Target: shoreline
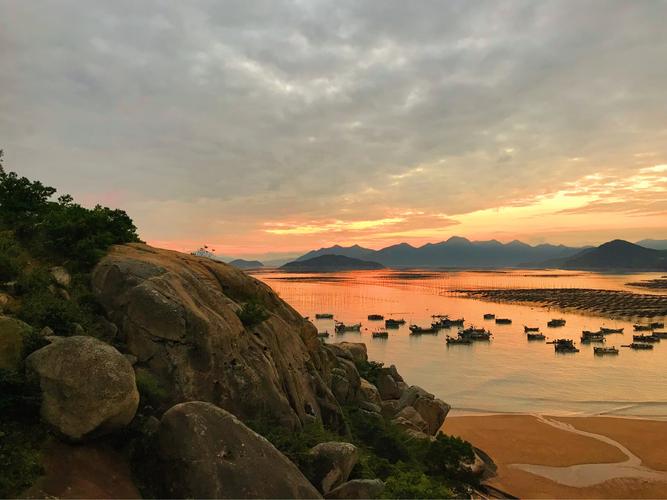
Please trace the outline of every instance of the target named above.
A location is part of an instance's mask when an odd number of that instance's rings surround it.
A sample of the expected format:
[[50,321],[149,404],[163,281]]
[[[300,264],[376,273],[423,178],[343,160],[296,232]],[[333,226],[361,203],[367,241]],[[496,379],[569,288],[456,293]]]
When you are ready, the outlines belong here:
[[522,498],[667,498],[667,457],[662,451],[667,448],[667,420],[611,416],[560,416],[519,413],[493,413],[460,415],[455,412],[448,416],[442,428],[443,432],[466,439],[489,455],[497,465],[497,475],[486,481],[489,485]]
[[586,414],[571,412],[565,412],[561,413],[555,412],[529,412],[519,411],[515,412],[509,411],[497,411],[478,409],[463,409],[451,408],[447,418],[479,417],[490,416],[528,416],[558,418],[579,418],[583,419],[588,418],[603,418],[627,420],[638,420],[662,422],[667,422],[667,415],[657,415],[653,416],[637,415],[622,415],[599,413]]

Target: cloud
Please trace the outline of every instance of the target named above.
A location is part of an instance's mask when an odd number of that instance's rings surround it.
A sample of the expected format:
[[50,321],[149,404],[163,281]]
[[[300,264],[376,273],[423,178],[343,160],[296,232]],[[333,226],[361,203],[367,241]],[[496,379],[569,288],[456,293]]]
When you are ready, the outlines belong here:
[[[325,228],[328,220],[348,229],[358,221],[381,221],[410,210],[455,221],[466,214],[526,203],[564,190],[589,175],[612,179],[637,176],[643,169],[667,162],[667,110],[665,103],[667,44],[662,20],[667,12],[664,2],[585,1],[581,2],[329,1],[170,2],[118,0],[63,1],[23,2],[1,1],[0,135],[9,166],[87,200],[97,193],[112,193],[131,213],[146,239],[181,241],[212,238],[245,248],[263,244],[286,245],[289,234],[266,233],[265,222],[285,221]],[[427,233],[436,227],[406,216],[407,227],[385,232],[388,238]],[[330,233],[313,229],[310,240],[293,237],[291,245],[309,245]],[[618,204],[630,200],[630,191],[617,190]],[[586,186],[590,195],[603,190],[599,183]],[[381,236],[374,226],[364,234]],[[361,237],[354,229],[342,235]]]

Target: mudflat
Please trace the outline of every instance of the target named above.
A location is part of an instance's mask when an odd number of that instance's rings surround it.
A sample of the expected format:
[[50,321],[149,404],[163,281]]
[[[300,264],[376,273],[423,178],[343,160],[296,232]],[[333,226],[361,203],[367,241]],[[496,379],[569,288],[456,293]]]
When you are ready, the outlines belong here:
[[462,437],[488,453],[498,466],[497,475],[489,480],[489,484],[521,498],[667,498],[667,456],[663,453],[667,446],[667,422],[624,418],[598,417],[549,417],[513,414],[509,415],[456,416],[448,417],[442,429],[445,433]]

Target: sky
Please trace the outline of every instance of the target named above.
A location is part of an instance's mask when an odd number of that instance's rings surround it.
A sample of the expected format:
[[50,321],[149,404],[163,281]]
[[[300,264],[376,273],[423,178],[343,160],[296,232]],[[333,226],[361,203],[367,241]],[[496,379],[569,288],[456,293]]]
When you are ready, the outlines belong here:
[[179,250],[192,250],[204,244],[229,257],[286,256],[337,243],[378,248],[404,241],[417,245],[459,235],[474,239],[522,240],[531,243],[598,244],[611,239],[667,238],[667,2],[658,0],[456,1],[267,1],[0,0],[0,143],[7,168],[57,187],[86,205],[99,203],[127,210],[147,243]]

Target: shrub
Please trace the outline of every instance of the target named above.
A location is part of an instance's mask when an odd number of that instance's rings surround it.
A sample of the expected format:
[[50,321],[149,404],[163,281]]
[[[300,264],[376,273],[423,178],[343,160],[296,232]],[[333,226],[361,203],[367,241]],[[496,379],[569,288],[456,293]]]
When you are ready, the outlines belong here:
[[148,404],[154,407],[158,407],[165,401],[168,396],[168,392],[161,384],[157,378],[150,372],[144,369],[140,369],[136,371],[136,383],[138,391],[141,397],[142,404]]
[[374,385],[377,385],[380,369],[384,366],[383,363],[372,361],[357,361],[356,364],[357,369],[361,377],[364,378]]
[[86,318],[76,303],[62,298],[55,295],[47,289],[32,293],[24,297],[19,316],[25,322],[38,329],[48,326],[57,334],[62,335],[69,335],[73,333],[75,328],[75,324],[81,324],[86,322]]
[[448,436],[441,433],[437,437],[429,446],[424,458],[424,462],[429,473],[435,475],[440,475],[469,481],[473,479],[467,471],[461,468],[461,462],[471,462],[474,458],[474,454],[471,444],[457,437]]
[[27,422],[6,421],[0,417],[0,498],[17,498],[26,491],[43,472],[41,464],[41,446],[48,435],[46,429],[37,422]]
[[245,303],[239,311],[237,311],[237,315],[245,327],[252,327],[268,319],[269,314],[261,303],[256,300],[251,300]]
[[410,470],[396,472],[387,479],[383,496],[385,498],[418,499],[437,498],[452,498],[455,496],[453,491],[443,483],[435,479],[430,477],[419,471]]
[[18,276],[24,264],[24,260],[22,257],[22,251],[10,232],[0,233],[0,282],[12,281]]

